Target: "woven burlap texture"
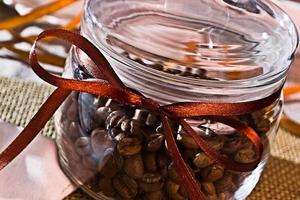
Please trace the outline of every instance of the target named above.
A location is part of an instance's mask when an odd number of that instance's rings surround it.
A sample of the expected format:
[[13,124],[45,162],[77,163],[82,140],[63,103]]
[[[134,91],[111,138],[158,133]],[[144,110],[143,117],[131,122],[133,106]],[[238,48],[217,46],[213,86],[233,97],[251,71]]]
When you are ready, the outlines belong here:
[[[289,133],[284,130],[280,129],[277,134],[276,140],[272,145],[272,155],[267,163],[266,168],[259,183],[248,199],[249,200],[300,200],[300,138]],[[45,84],[40,84],[16,79],[6,78],[0,78],[0,104],[1,120],[12,123],[23,127],[29,122],[31,118],[50,94],[54,88]],[[64,199],[66,200],[85,200],[92,199],[79,189],[76,191]],[[53,138],[55,137],[55,132],[53,120],[50,120],[42,131],[43,134]]]

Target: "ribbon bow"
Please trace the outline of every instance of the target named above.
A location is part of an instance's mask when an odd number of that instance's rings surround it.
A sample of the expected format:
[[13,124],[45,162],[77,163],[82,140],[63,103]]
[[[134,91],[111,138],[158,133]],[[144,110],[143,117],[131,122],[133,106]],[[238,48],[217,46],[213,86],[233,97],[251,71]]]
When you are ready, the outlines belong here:
[[[205,196],[202,192],[195,178],[190,171],[180,153],[173,135],[169,120],[171,119],[177,121],[182,127],[185,132],[193,138],[196,143],[210,159],[227,169],[241,172],[250,171],[256,168],[262,157],[263,150],[263,146],[260,138],[254,130],[239,121],[228,117],[249,113],[266,107],[270,105],[280,96],[281,90],[265,98],[259,100],[243,103],[214,103],[186,102],[178,103],[162,106],[157,102],[144,96],[138,92],[125,86],[113,70],[109,63],[101,53],[94,45],[81,35],[68,31],[60,29],[45,30],[37,37],[30,53],[30,63],[35,73],[46,82],[58,87],[50,96],[20,134],[0,155],[0,170],[10,163],[34,138],[66,98],[72,91],[85,92],[110,98],[121,103],[128,104],[144,108],[159,113],[163,126],[169,153],[184,186],[191,200],[206,200]],[[97,79],[89,80],[76,80],[63,78],[49,73],[38,63],[36,49],[37,41],[47,37],[56,37],[62,39],[71,43],[79,48],[88,55],[95,64],[85,66],[86,70]],[[217,152],[198,134],[193,129],[184,119],[187,118],[204,118],[211,119],[233,127],[241,134],[252,142],[258,153],[258,159],[253,162],[244,164],[233,161]]]

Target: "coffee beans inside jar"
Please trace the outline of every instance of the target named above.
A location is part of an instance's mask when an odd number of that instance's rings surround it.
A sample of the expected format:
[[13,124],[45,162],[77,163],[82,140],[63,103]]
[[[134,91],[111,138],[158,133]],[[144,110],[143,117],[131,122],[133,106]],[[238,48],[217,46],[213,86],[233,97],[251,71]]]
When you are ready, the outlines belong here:
[[[64,134],[60,136],[63,141],[68,144],[67,156],[77,157],[67,163],[75,170],[80,170],[82,182],[96,190],[97,194],[116,199],[128,199],[163,200],[168,199],[175,200],[188,199],[188,195],[183,186],[179,175],[169,155],[164,133],[159,116],[155,113],[139,108],[127,105],[122,105],[112,100],[85,93],[77,93],[73,92],[62,106],[63,111],[60,118]],[[181,153],[191,172],[196,178],[201,189],[208,199],[231,199],[237,189],[243,182],[249,173],[240,173],[227,170],[213,161],[202,151],[191,137],[185,133],[179,125],[175,123],[172,124],[174,137]],[[257,159],[257,153],[251,142],[244,138],[232,128],[222,124],[204,120],[200,120],[192,126],[207,142],[213,149],[239,163],[248,163]],[[270,128],[272,123],[268,118],[262,120],[262,112],[270,112],[272,107],[253,113],[236,117],[253,128],[262,136],[264,145],[268,143],[268,139],[264,135]],[[82,170],[86,171],[85,176],[82,176]]]

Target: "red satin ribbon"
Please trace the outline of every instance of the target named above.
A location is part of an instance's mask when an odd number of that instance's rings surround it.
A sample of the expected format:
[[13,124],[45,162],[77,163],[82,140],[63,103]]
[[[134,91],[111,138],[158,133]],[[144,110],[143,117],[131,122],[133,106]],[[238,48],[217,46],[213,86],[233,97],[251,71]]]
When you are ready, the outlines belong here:
[[[241,172],[250,171],[256,168],[261,160],[263,151],[263,146],[260,138],[254,130],[239,121],[228,117],[252,112],[266,107],[274,102],[280,95],[281,89],[266,98],[254,101],[243,103],[212,103],[190,102],[176,103],[164,106],[161,106],[153,100],[145,97],[138,92],[125,86],[118,77],[108,62],[97,48],[86,39],[78,34],[69,31],[58,29],[43,31],[37,38],[32,48],[30,55],[30,63],[34,71],[40,78],[53,85],[58,87],[43,105],[30,122],[20,134],[0,155],[0,170],[4,168],[10,162],[30,143],[61,104],[71,91],[85,92],[109,98],[122,103],[138,106],[159,113],[162,121],[169,153],[180,176],[183,184],[191,200],[206,200],[205,196],[200,189],[196,179],[189,169],[181,155],[176,143],[170,124],[169,119],[177,120],[187,134],[191,136],[203,151],[214,161],[227,169]],[[47,37],[56,37],[62,39],[71,43],[79,48],[87,54],[96,65],[86,65],[85,67],[88,72],[97,79],[89,80],[80,80],[66,79],[49,73],[38,63],[36,51],[36,45],[38,41]],[[245,164],[239,163],[221,155],[212,148],[201,136],[196,133],[183,118],[193,118],[198,117],[214,120],[230,126],[234,128],[241,134],[253,143],[258,153],[258,159],[253,162]]]

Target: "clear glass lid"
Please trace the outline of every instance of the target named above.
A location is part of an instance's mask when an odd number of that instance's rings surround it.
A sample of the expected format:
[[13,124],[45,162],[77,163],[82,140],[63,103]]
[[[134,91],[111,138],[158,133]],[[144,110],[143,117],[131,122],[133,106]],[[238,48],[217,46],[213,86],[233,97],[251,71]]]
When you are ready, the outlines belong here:
[[287,14],[269,0],[156,0],[91,0],[86,2],[86,10],[83,25],[83,32],[89,32],[89,36],[102,50],[118,60],[128,64],[135,64],[141,68],[146,68],[159,74],[167,73],[173,76],[216,82],[229,82],[268,80],[282,78],[286,73],[298,44],[298,36],[296,28]]

